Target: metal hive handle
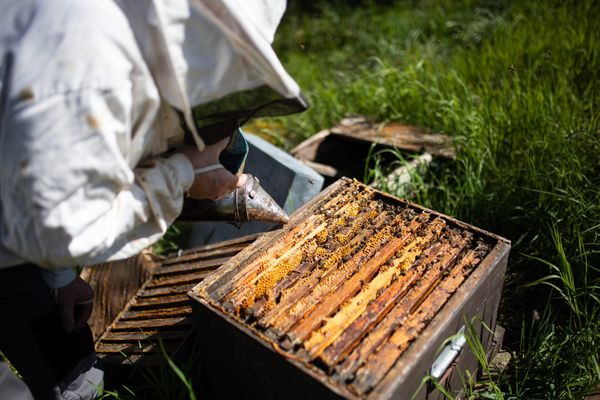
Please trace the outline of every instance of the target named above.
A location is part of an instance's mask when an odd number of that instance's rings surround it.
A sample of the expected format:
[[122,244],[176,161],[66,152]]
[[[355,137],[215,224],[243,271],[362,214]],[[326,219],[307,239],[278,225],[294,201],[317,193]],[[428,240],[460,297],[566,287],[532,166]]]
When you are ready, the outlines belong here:
[[455,359],[456,359],[460,352],[464,347],[466,342],[466,338],[464,334],[465,328],[463,324],[458,332],[451,339],[446,345],[431,366],[430,375],[437,380],[441,378]]

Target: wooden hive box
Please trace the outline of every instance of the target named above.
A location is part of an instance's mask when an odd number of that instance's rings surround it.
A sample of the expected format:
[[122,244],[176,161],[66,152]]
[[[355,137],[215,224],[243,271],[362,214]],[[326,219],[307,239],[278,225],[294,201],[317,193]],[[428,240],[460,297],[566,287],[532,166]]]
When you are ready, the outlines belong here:
[[493,351],[497,312],[510,245],[507,240],[439,213],[379,192],[344,177],[294,214],[290,223],[276,234],[260,238],[188,292],[199,324],[200,349],[212,395],[216,398],[290,399],[365,398],[372,399],[403,398],[438,398],[439,394],[420,384],[429,373],[439,377],[450,391],[458,391],[459,371],[477,371],[477,362],[467,347],[459,351],[462,340],[455,340],[446,350],[440,351],[448,338],[471,326],[489,355]]
[[[178,359],[184,359],[190,355],[195,337],[193,333],[197,327],[192,316],[191,301],[186,293],[224,263],[254,242],[259,235],[249,235],[243,237],[198,247],[163,257],[155,256],[152,261],[140,256],[124,261],[88,268],[85,275],[96,288],[95,295],[97,305],[90,323],[94,330],[96,352],[105,369],[107,385],[114,386],[127,380],[138,367],[148,368],[164,367],[165,361],[160,349],[159,342],[163,343],[167,356]],[[126,282],[115,278],[126,278],[135,277],[135,282]],[[113,314],[105,316],[107,307]]]
[[[348,177],[362,179],[365,172],[365,165],[375,153],[380,153],[382,167],[389,168],[397,158],[393,153],[398,152],[408,159],[414,156],[425,153],[440,159],[455,159],[455,151],[451,139],[448,135],[434,132],[428,129],[403,124],[395,122],[379,123],[362,116],[353,116],[344,118],[332,128],[319,132],[305,140],[290,151],[292,155],[324,177],[326,187],[343,176]],[[384,148],[389,151],[381,153]]]

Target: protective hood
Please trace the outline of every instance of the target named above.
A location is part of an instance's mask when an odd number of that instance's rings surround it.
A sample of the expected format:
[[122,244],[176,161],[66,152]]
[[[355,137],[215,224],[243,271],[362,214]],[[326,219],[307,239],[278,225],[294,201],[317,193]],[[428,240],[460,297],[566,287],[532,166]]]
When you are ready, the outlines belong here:
[[230,134],[250,117],[283,115],[305,110],[307,106],[296,83],[287,73],[271,47],[274,34],[285,8],[285,0],[120,0],[119,3],[129,18],[144,58],[148,64],[163,99],[180,112],[190,133],[198,147],[202,149],[205,143],[211,144]]

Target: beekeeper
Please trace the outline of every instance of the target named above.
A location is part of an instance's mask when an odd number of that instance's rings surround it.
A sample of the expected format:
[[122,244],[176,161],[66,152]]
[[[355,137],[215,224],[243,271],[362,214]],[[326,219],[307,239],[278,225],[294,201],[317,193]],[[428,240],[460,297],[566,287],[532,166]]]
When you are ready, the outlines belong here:
[[[12,0],[3,3],[0,15],[0,301],[0,349],[18,371],[36,399],[92,398],[103,375],[93,367],[96,358],[86,321],[91,311],[92,290],[70,267],[131,257],[158,240],[180,213],[185,194],[195,198],[218,198],[242,183],[243,178],[219,166],[219,157],[240,125],[253,116],[280,115],[306,109],[298,87],[284,69],[270,46],[286,2],[274,0],[114,0],[78,1]],[[0,399],[4,388],[14,388],[13,375],[0,372]]]

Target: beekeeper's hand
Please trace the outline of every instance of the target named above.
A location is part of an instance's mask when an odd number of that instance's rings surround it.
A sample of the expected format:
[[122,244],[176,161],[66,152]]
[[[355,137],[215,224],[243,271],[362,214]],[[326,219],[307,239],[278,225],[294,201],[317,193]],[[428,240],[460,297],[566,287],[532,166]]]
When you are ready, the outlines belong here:
[[65,332],[70,333],[74,331],[78,331],[85,325],[91,314],[93,305],[93,288],[81,278],[77,276],[73,281],[64,287],[55,289],[56,302],[60,312],[63,326]]
[[[195,170],[200,172],[195,175],[194,181],[189,191],[189,197],[196,199],[207,199],[214,200],[219,198],[232,191],[237,187],[241,187],[245,182],[247,176],[243,175],[236,176],[224,168],[220,167],[219,160],[219,156],[228,144],[230,138],[225,138],[213,145],[207,145],[204,150],[200,152],[194,146],[187,146],[179,151],[190,160]],[[206,169],[205,173],[202,169]]]

